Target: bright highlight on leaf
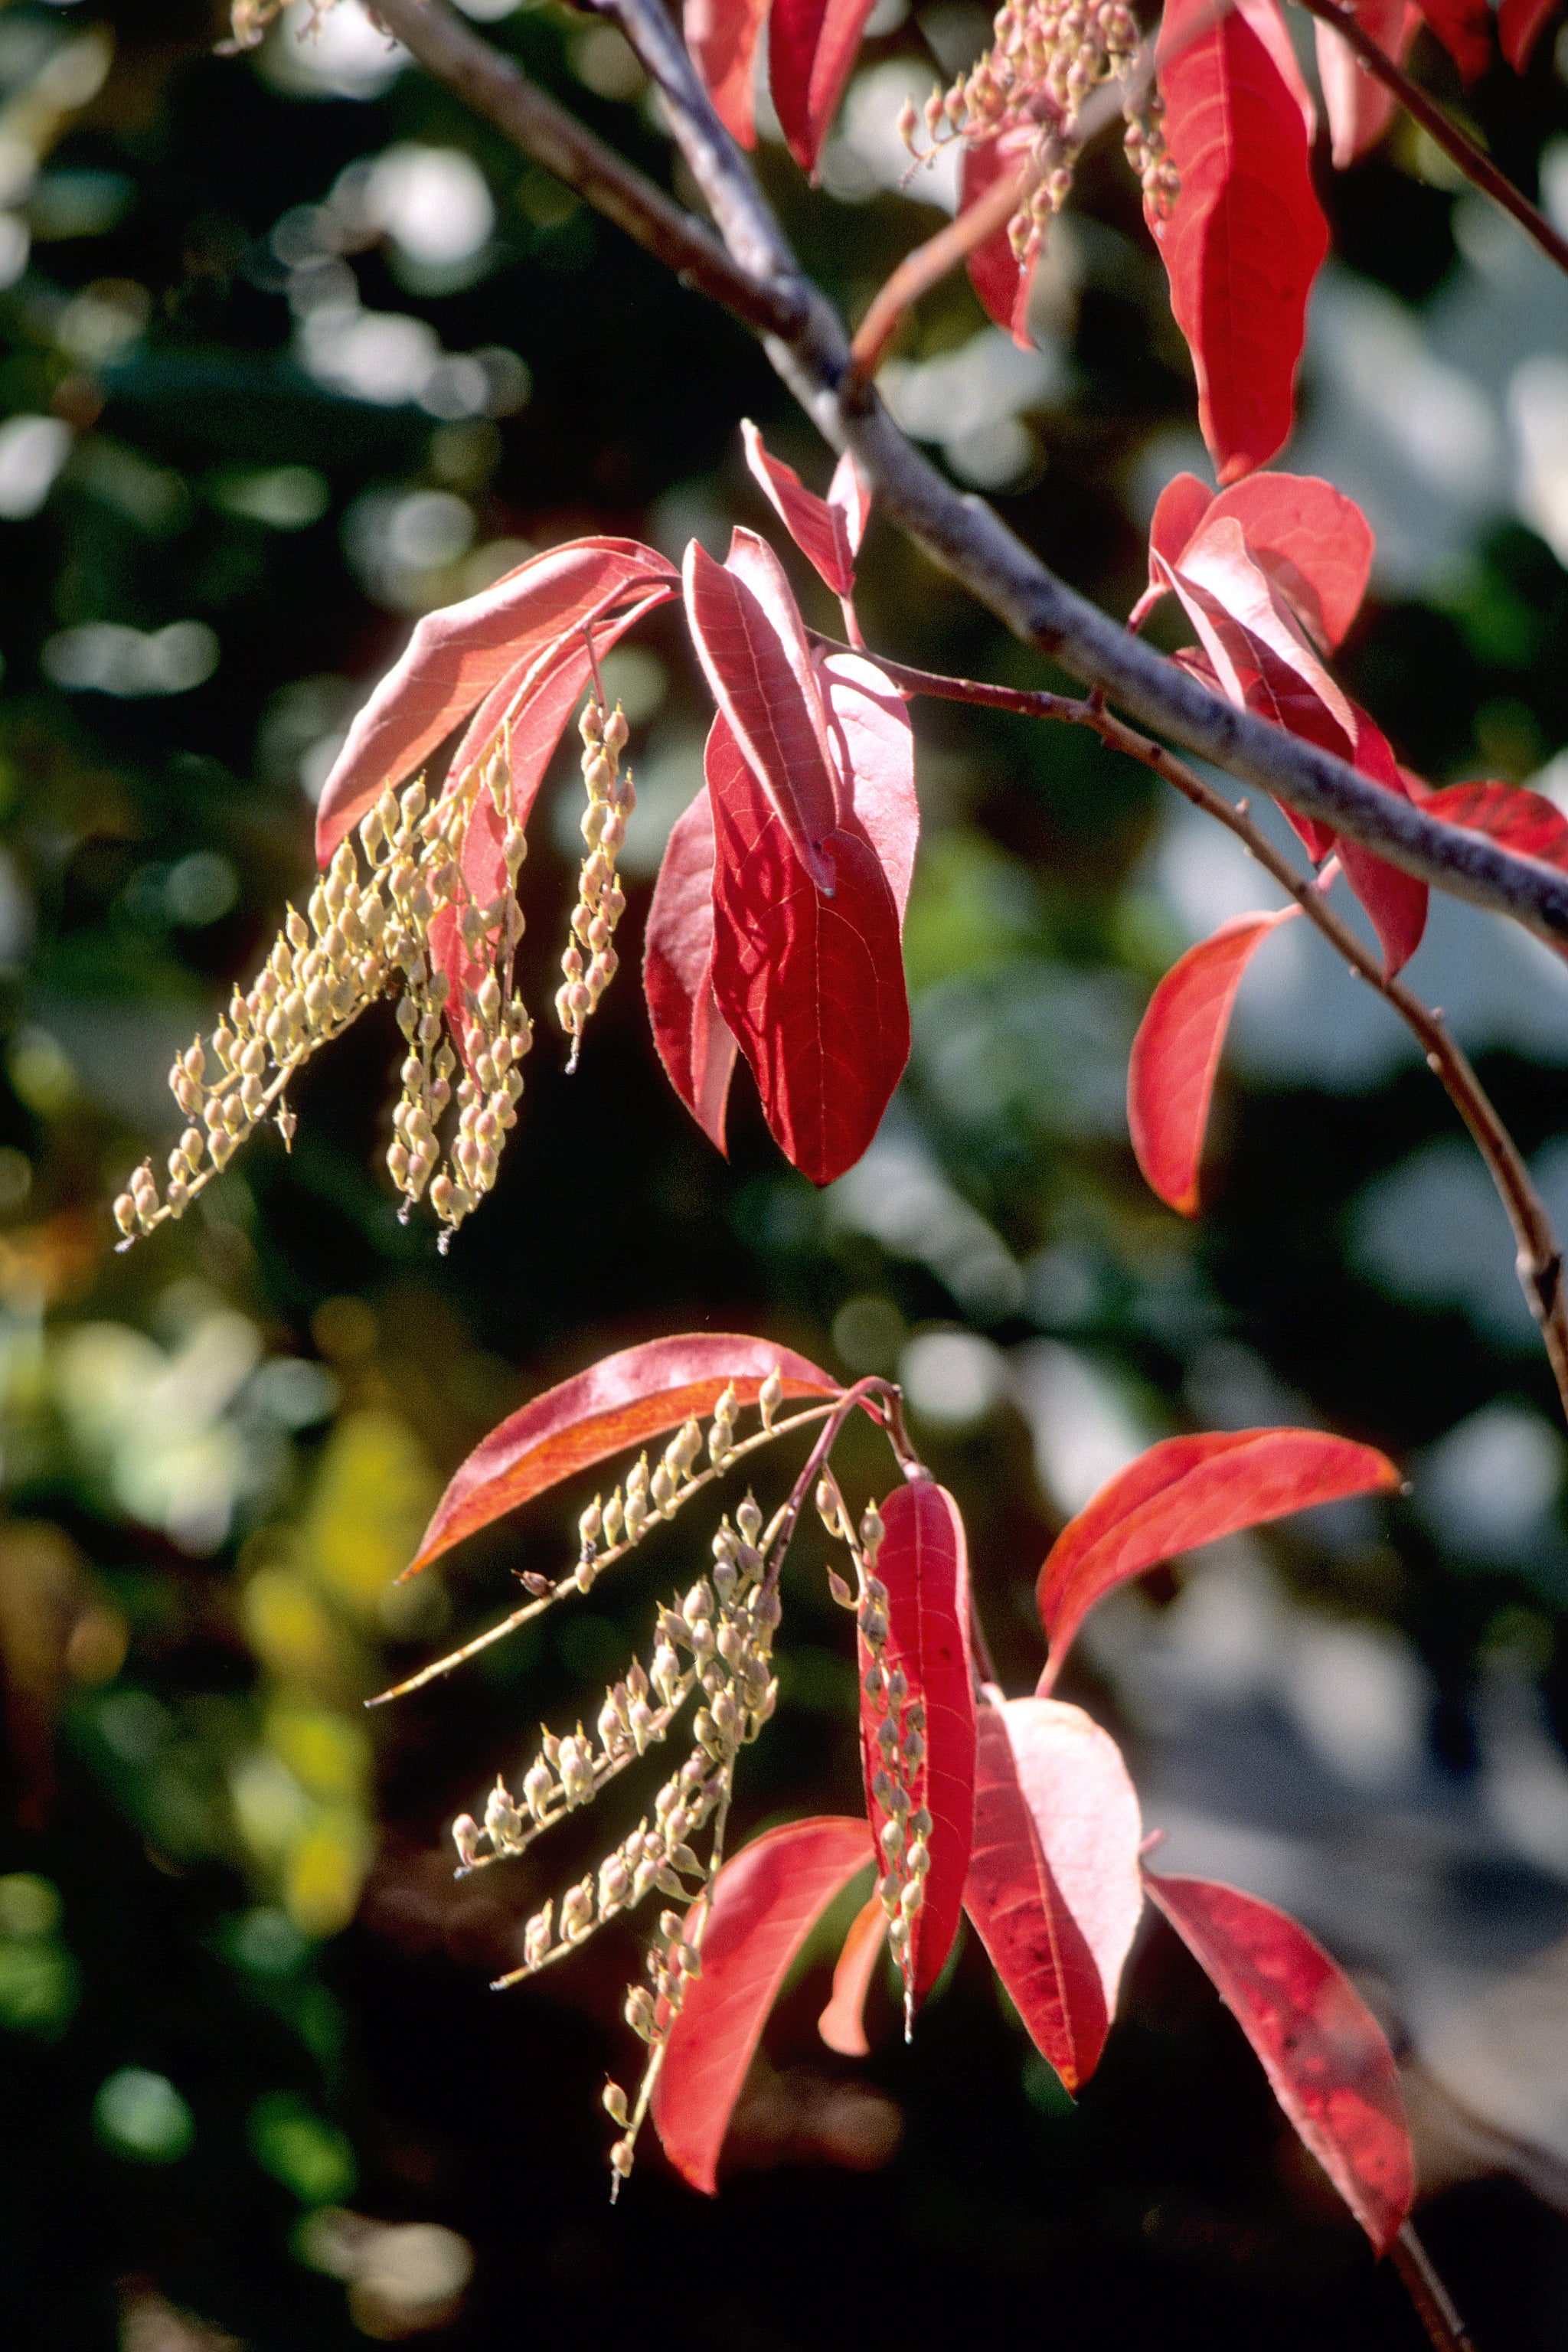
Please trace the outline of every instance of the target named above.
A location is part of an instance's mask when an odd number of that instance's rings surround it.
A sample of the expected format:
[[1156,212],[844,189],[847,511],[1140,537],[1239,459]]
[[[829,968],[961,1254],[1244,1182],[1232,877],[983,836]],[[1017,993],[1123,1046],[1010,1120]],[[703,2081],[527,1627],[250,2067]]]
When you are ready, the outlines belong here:
[[888,1938],[889,1916],[879,1894],[874,1894],[850,1925],[836,1967],[831,1997],[818,2021],[818,2031],[826,2045],[843,2056],[857,2057],[870,2054],[864,2021],[865,2004]]
[[468,1457],[448,1484],[405,1576],[411,1576],[457,1543],[564,1479],[712,1410],[716,1398],[731,1385],[741,1404],[754,1402],[770,1373],[778,1367],[784,1398],[829,1398],[841,1392],[832,1377],[789,1349],[738,1334],[696,1334],[648,1343],[619,1352],[545,1392],[500,1423]]
[[1142,1900],[1138,1859],[1141,1827],[1137,1800],[1114,1742],[1077,1708],[1041,1697],[1004,1702],[993,1693],[979,1709],[974,1836],[963,1905],[1031,2037],[1069,2092],[1076,2091],[1098,2064]]
[[1140,1168],[1155,1194],[1185,1216],[1197,1214],[1198,1174],[1212,1096],[1234,1001],[1246,968],[1263,940],[1300,909],[1291,905],[1277,911],[1237,917],[1185,953],[1157,985],[1135,1036],[1129,1061],[1128,1106],[1130,1133]]
[[717,2167],[730,2120],[769,2013],[793,1962],[822,1913],[873,1855],[866,1823],[846,1818],[821,1817],[784,1825],[759,1837],[722,1867],[714,1883],[702,1928],[700,1973],[691,1979],[670,2031],[650,2109],[666,2156],[688,2184],[710,2196],[717,2193]]
[[1383,2031],[1344,1975],[1311,1937],[1288,1916],[1255,1897],[1209,1881],[1149,1873],[1146,1891],[1191,1950],[1240,2023],[1291,2124],[1348,2204],[1379,2255],[1388,2252],[1410,2210],[1415,2189],[1414,2158],[1395,2063]]
[[1373,1448],[1310,1430],[1275,1428],[1175,1437],[1160,1442],[1109,1481],[1060,1534],[1040,1572],[1036,1593],[1051,1653],[1038,1689],[1048,1695],[1079,1627],[1092,1606],[1110,1591],[1144,1570],[1209,1541],[1317,1505],[1354,1495],[1397,1490],[1400,1475],[1386,1457]]

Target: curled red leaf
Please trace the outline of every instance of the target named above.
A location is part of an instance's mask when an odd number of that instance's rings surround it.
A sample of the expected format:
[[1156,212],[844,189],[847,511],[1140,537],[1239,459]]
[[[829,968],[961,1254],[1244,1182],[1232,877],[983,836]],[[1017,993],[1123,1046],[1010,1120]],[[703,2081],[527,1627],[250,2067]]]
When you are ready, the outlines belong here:
[[[1006,224],[979,244],[968,257],[966,268],[973,286],[990,319],[1008,331],[1020,349],[1035,348],[1028,324],[1029,303],[1039,250],[1037,247],[1021,264],[1012,247]],[[1032,131],[1019,139],[995,139],[967,145],[960,163],[959,211],[961,215],[987,194],[1000,175],[1016,173],[1032,139]]]
[[1317,1505],[1355,1495],[1397,1490],[1400,1475],[1385,1456],[1373,1448],[1321,1433],[1289,1427],[1181,1436],[1161,1441],[1111,1478],[1062,1531],[1041,1570],[1036,1594],[1051,1653],[1038,1688],[1047,1696],[1079,1628],[1093,1605],[1113,1588],[1148,1569],[1216,1538]]
[[1372,529],[1358,504],[1320,478],[1268,471],[1254,474],[1214,495],[1191,474],[1178,474],[1163,490],[1151,522],[1151,586],[1136,618],[1172,584],[1168,572],[1182,569],[1186,553],[1205,526],[1228,518],[1239,526],[1247,561],[1262,572],[1319,650],[1331,652],[1342,641],[1364,596],[1375,549]]
[[1141,1827],[1137,1799],[1114,1741],[1078,1708],[1040,1697],[1002,1703],[992,1694],[979,1710],[974,1836],[963,1904],[1031,2037],[1070,2093],[1087,2080],[1098,2063],[1142,1902],[1138,1860]]
[[[1397,110],[1397,98],[1363,68],[1345,40],[1320,18],[1314,26],[1319,78],[1331,133],[1331,160],[1336,169],[1347,169],[1381,140]],[[1357,0],[1355,14],[1361,26],[1394,62],[1403,64],[1422,18],[1412,0]]]
[[[712,989],[714,838],[710,803],[706,784],[672,828],[652,896],[645,940],[644,983],[657,1051],[677,1092],[717,1148],[725,1152],[728,1095],[738,1048],[720,1010]],[[739,761],[740,754],[726,733],[724,755]]]
[[854,553],[858,540],[851,541],[851,515],[847,504],[822,499],[805,488],[794,468],[770,455],[756,426],[750,419],[742,419],[742,433],[748,466],[795,543],[808,558],[827,586],[842,598],[852,595],[854,585]]
[[1188,1947],[1241,2025],[1292,2126],[1344,2199],[1379,2256],[1388,2252],[1410,2210],[1415,2190],[1414,2158],[1395,2062],[1381,2027],[1342,1971],[1306,1929],[1274,1906],[1227,1886],[1198,1879],[1147,1874],[1146,1891]]
[[1329,247],[1328,230],[1312,185],[1310,166],[1311,110],[1276,0],[1242,0],[1216,16],[1206,0],[1166,0],[1159,37],[1159,81],[1166,104],[1165,136],[1182,186],[1170,218],[1149,217],[1170,276],[1173,310],[1191,349],[1197,381],[1200,425],[1224,484],[1269,461],[1291,430],[1295,376],[1302,348],[1307,297]]
[[769,0],[684,0],[683,28],[687,47],[706,85],[721,120],[741,146],[751,150],[756,145],[753,89],[756,54]]
[[825,2044],[841,2055],[856,2057],[870,2053],[864,2021],[865,2002],[887,1939],[889,1917],[879,1894],[874,1893],[849,1927],[836,1967],[830,2000],[820,2015],[817,2029]]
[[[926,1475],[898,1489],[880,1508],[885,1529],[875,1572],[887,1588],[889,1632],[880,1664],[886,1675],[901,1668],[909,1689],[904,1704],[925,1707],[924,1752],[908,1771],[910,1809],[931,1813],[930,1864],[911,1937],[908,1981],[914,2004],[924,1999],[944,1965],[957,1928],[970,1859],[975,1810],[976,1713],[968,1631],[969,1589],[964,1528],[955,1501]],[[878,1735],[893,1717],[885,1699],[879,1705],[866,1693],[865,1677],[874,1660],[861,1636],[861,1742],[868,1817],[879,1842],[889,1816],[875,1791],[886,1761]]]
[[[573,541],[536,556],[480,593],[420,619],[404,653],[359,711],[325,784],[318,810],[317,853],[322,864],[385,787],[404,780],[505,680],[516,679],[515,695],[526,698],[531,674],[547,675],[589,619],[607,622],[618,605],[649,608],[674,594],[679,582],[672,567],[656,551],[631,541],[590,538]],[[563,716],[542,756],[547,761],[564,719]]]
[[769,26],[769,79],[771,95],[789,148],[802,168],[814,175],[821,148],[831,127],[874,0],[773,0]]
[[1501,0],[1498,19],[1498,32],[1504,57],[1517,73],[1522,74],[1527,68],[1541,35],[1557,13],[1563,0]]
[[693,1334],[654,1341],[616,1353],[537,1397],[497,1425],[453,1475],[405,1577],[412,1575],[459,1541],[563,1480],[659,1433],[710,1412],[725,1386],[732,1383],[741,1404],[752,1403],[774,1366],[780,1370],[785,1398],[837,1396],[841,1391],[832,1377],[790,1349],[742,1334]]
[[1485,74],[1492,56],[1492,13],[1487,0],[1417,0],[1420,13],[1431,31],[1451,55],[1467,86]]
[[728,564],[718,566],[695,540],[688,549],[684,572],[687,613],[696,650],[718,705],[803,871],[821,887],[833,888],[833,868],[819,846],[838,819],[826,746],[826,726],[803,626],[775,557],[753,533],[735,532]]
[[920,831],[920,814],[914,778],[914,743],[906,700],[873,661],[859,654],[837,654],[819,659],[817,672],[826,720],[828,748],[841,821],[863,832],[882,867],[901,923],[908,903]]
[[1154,1193],[1183,1215],[1196,1215],[1199,1198],[1198,1175],[1213,1090],[1234,1001],[1246,968],[1264,938],[1300,910],[1293,905],[1279,910],[1237,917],[1184,954],[1156,986],[1136,1034],[1129,1060],[1128,1108],[1130,1132],[1138,1164]]
[[653,2121],[669,2162],[689,2185],[709,2196],[717,2193],[717,2168],[728,2126],[767,2017],[792,1964],[824,1910],[873,1856],[865,1822],[847,1818],[820,1817],[783,1825],[755,1839],[721,1868],[710,1892],[701,1934],[701,1973],[691,1979],[671,2026],[651,2105]]
[[722,711],[710,738],[707,772],[716,837],[712,982],[716,1003],[752,1071],[771,1132],[792,1163],[820,1185],[831,1182],[868,1149],[908,1059],[911,1037],[897,908],[881,862],[855,818],[821,836],[818,846],[831,874],[833,895],[827,898],[803,870],[783,823],[745,761],[729,754]]

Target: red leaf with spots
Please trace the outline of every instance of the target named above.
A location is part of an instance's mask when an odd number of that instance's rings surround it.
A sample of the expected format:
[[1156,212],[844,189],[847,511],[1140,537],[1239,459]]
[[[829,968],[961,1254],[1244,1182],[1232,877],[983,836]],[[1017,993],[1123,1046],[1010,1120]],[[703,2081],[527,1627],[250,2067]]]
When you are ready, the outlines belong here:
[[1563,0],[1501,0],[1498,19],[1498,32],[1504,57],[1517,73],[1525,72],[1541,35],[1557,13]]
[[386,786],[402,782],[502,685],[519,712],[513,733],[514,759],[543,771],[571,708],[545,691],[533,716],[530,698],[574,645],[582,646],[584,622],[609,631],[618,608],[650,609],[676,593],[678,576],[661,555],[636,541],[584,538],[545,551],[478,594],[420,619],[405,651],[360,710],[327,780],[318,809],[316,851],[323,863]]
[[1142,1905],[1138,1862],[1141,1825],[1136,1797],[1115,1742],[1078,1708],[1038,1697],[1002,1703],[990,1699],[979,1708],[974,1835],[963,1904],[1031,2037],[1071,2093],[1097,2065]]
[[816,1183],[828,1183],[858,1160],[871,1140],[908,1059],[910,1039],[898,908],[880,859],[854,817],[819,838],[834,894],[826,897],[804,870],[781,819],[744,761],[735,756],[721,711],[710,736],[707,769],[715,830],[713,992],[721,1013],[752,1069],[770,1130],[787,1157]]
[[[737,1053],[736,1043],[721,1013],[712,989],[714,837],[710,802],[706,785],[672,828],[653,894],[645,940],[644,981],[656,1046],[674,1088],[720,1151],[725,1151],[728,1095]],[[741,755],[728,738],[729,755],[738,762]]]
[[1036,1593],[1051,1653],[1038,1690],[1047,1696],[1079,1626],[1094,1604],[1120,1583],[1200,1545],[1308,1507],[1355,1495],[1397,1490],[1400,1475],[1381,1452],[1321,1433],[1288,1427],[1180,1436],[1160,1442],[1110,1480],[1059,1535],[1040,1572]]
[[819,1817],[783,1825],[755,1839],[720,1871],[708,1903],[701,1937],[702,1972],[689,1983],[681,2009],[673,2021],[651,2105],[652,2118],[669,2161],[690,2186],[710,2196],[717,2192],[717,2168],[728,2126],[768,2015],[791,1966],[826,1907],[873,1857],[865,1822],[847,1818]]
[[685,0],[682,23],[686,43],[722,122],[742,147],[754,149],[754,63],[769,0]]
[[790,150],[803,169],[815,175],[820,150],[834,120],[875,0],[773,0],[769,25],[769,73],[771,96]]
[[879,1893],[874,1893],[849,1927],[835,1970],[831,1998],[818,2020],[818,2031],[825,2044],[844,2056],[865,2056],[870,2052],[864,2023],[865,2003],[887,1940],[889,1917]]
[[860,515],[860,530],[866,530],[852,457],[842,457],[826,498],[816,498],[790,466],[770,455],[750,416],[742,416],[740,439],[745,442],[745,459],[785,530],[837,596],[856,593],[856,550],[861,543],[855,515]]
[[457,1543],[564,1479],[710,1411],[726,1386],[732,1383],[742,1404],[752,1403],[773,1368],[780,1370],[785,1398],[832,1398],[841,1392],[832,1377],[791,1350],[749,1336],[719,1333],[666,1339],[622,1350],[539,1396],[499,1424],[465,1460],[447,1486],[405,1576],[412,1575]]
[[1199,1198],[1198,1175],[1213,1090],[1234,1001],[1246,968],[1264,938],[1300,910],[1290,905],[1280,910],[1237,917],[1179,959],[1154,990],[1131,1049],[1128,1079],[1128,1116],[1133,1150],[1143,1175],[1157,1196],[1185,1216],[1196,1215]]
[[1395,2062],[1381,2027],[1346,1978],[1315,1939],[1284,1913],[1249,1895],[1205,1880],[1147,1874],[1146,1891],[1190,1949],[1239,2022],[1289,2121],[1353,2212],[1379,2256],[1388,2252],[1408,2215],[1415,2190],[1414,2158]]
[[1182,187],[1170,218],[1149,217],[1170,278],[1173,310],[1192,352],[1198,389],[1200,424],[1223,484],[1268,463],[1292,430],[1294,381],[1302,346],[1307,299],[1330,242],[1310,177],[1311,110],[1276,0],[1240,0],[1211,24],[1210,0],[1167,0],[1159,37],[1159,81],[1167,107],[1164,134]]
[[1417,0],[1421,15],[1431,31],[1451,55],[1467,86],[1485,74],[1492,57],[1492,13],[1487,0]]
[[[894,1492],[880,1507],[885,1531],[875,1572],[888,1589],[889,1633],[881,1662],[885,1675],[901,1667],[909,1686],[903,1708],[917,1703],[925,1706],[924,1753],[909,1773],[910,1809],[931,1813],[930,1868],[911,1937],[910,1982],[914,2003],[924,1999],[945,1962],[957,1929],[970,1860],[975,1811],[976,1712],[969,1644],[969,1590],[965,1537],[958,1507],[948,1492],[922,1475]],[[884,1760],[878,1730],[893,1717],[866,1695],[863,1679],[873,1660],[861,1636],[861,1743],[868,1815],[879,1841],[889,1816],[874,1790]]]

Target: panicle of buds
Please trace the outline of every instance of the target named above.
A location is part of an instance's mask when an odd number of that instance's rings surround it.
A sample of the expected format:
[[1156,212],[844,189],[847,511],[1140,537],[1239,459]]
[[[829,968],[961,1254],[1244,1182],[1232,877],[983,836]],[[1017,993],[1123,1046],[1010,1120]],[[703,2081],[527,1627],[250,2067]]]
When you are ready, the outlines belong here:
[[574,1041],[569,1068],[575,1068],[585,1023],[619,966],[613,938],[626,904],[617,877],[616,861],[637,799],[630,771],[621,777],[618,767],[630,731],[619,703],[607,718],[595,695],[584,707],[579,724],[584,745],[582,766],[588,798],[580,824],[586,849],[581,869],[578,900],[571,918],[572,938],[562,958],[563,983],[554,1000],[561,1026]]
[[[1079,142],[1074,133],[1086,99],[1105,81],[1126,79],[1140,45],[1139,26],[1125,0],[1006,0],[994,19],[994,43],[947,91],[936,89],[920,112],[907,103],[898,123],[904,143],[919,163],[956,138],[973,145],[1003,141],[1015,162],[1032,160],[1036,167],[1032,186],[1007,226],[1013,251],[1022,268],[1033,264],[1049,222],[1070,192]],[[1173,203],[1180,185],[1165,151],[1159,122],[1163,107],[1155,93],[1126,102],[1127,152],[1152,209],[1163,216]]]
[[[259,46],[269,25],[281,14],[288,0],[231,0],[230,11],[231,38],[218,47],[218,55],[240,54]],[[317,0],[313,14],[318,19],[331,4],[331,0]]]
[[[252,986],[237,989],[206,1044],[198,1036],[171,1067],[170,1087],[188,1124],[170,1157],[163,1187],[144,1162],[112,1205],[124,1246],[167,1218],[178,1218],[261,1121],[273,1117],[289,1142],[294,1124],[285,1090],[301,1067],[384,993],[395,997],[405,1051],[386,1167],[404,1199],[403,1216],[426,1194],[447,1235],[493,1184],[503,1134],[514,1123],[532,1026],[510,983],[512,956],[523,925],[511,884],[489,908],[476,907],[461,866],[462,853],[478,791],[503,797],[510,779],[504,751],[498,751],[482,774],[476,769],[432,804],[422,780],[382,793],[318,879],[304,912],[292,908]],[[483,974],[457,1006],[432,934],[438,921],[459,929],[469,965]],[[445,1168],[437,1128],[454,1100],[459,1116]],[[521,861],[521,834],[509,829],[506,864],[513,881]],[[460,1076],[447,1026],[466,1035],[468,1066]]]
[[930,1866],[931,1813],[915,1801],[921,1791],[925,1753],[926,1712],[923,1701],[910,1698],[904,1667],[889,1655],[888,1587],[874,1574],[874,1558],[884,1530],[873,1506],[863,1517],[858,1616],[863,1665],[862,1686],[877,1723],[875,1740],[877,1758],[870,1792],[879,1820],[878,1837],[881,1872],[878,1889],[889,1921],[889,1943],[904,1979],[907,2039],[913,2028],[913,1933]]

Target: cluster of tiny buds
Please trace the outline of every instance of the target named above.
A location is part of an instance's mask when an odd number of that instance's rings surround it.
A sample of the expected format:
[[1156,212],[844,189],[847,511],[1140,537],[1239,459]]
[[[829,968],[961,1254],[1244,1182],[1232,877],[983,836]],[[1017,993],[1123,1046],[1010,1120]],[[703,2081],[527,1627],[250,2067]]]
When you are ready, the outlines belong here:
[[[487,765],[431,803],[422,779],[382,793],[318,879],[304,913],[292,908],[251,988],[236,990],[215,1032],[175,1057],[169,1086],[190,1123],[170,1157],[163,1188],[143,1162],[112,1207],[124,1245],[166,1218],[177,1218],[262,1120],[271,1115],[289,1144],[295,1129],[285,1090],[300,1067],[383,993],[395,992],[405,1053],[386,1166],[403,1200],[403,1218],[426,1193],[443,1227],[442,1243],[494,1182],[503,1134],[513,1125],[532,1027],[510,980],[522,919],[513,887],[526,850],[521,828],[504,824],[507,887],[489,907],[475,906],[461,867],[462,851],[477,792],[486,788],[504,813],[510,768],[499,749]],[[478,982],[456,1006],[431,939],[437,917],[456,925]],[[436,1129],[454,1097],[459,1115],[446,1169]],[[447,1031],[459,1022],[468,1041],[468,1066],[461,1074]]]
[[[239,54],[259,46],[268,26],[282,13],[288,0],[231,0],[230,11],[231,38],[219,47],[218,54]],[[331,0],[317,0],[316,15],[322,14]]]
[[585,704],[579,724],[584,748],[582,763],[588,800],[580,824],[586,851],[581,870],[578,900],[571,918],[572,939],[562,958],[563,982],[556,995],[556,1010],[562,1027],[574,1041],[569,1068],[574,1068],[585,1024],[619,965],[613,938],[626,903],[616,875],[616,860],[637,798],[631,774],[619,775],[619,761],[630,732],[619,703],[607,719],[596,695]]
[[[578,1591],[588,1592],[603,1565],[637,1545],[654,1522],[671,1519],[693,1490],[703,1445],[702,1431],[695,1417],[685,1422],[650,1473],[647,1453],[641,1455],[622,1486],[618,1483],[606,1502],[597,1495],[578,1519],[580,1555],[572,1580]],[[735,1400],[732,1387],[720,1399],[708,1444],[717,1467],[731,1448],[721,1433],[732,1433]],[[721,1418],[727,1403],[731,1417],[727,1423]]]
[[[1009,240],[1021,267],[1037,253],[1052,214],[1060,210],[1071,190],[1077,147],[1073,131],[1085,100],[1101,83],[1126,76],[1140,47],[1139,24],[1124,0],[1008,0],[994,19],[994,42],[981,58],[946,91],[936,88],[921,110],[907,102],[899,120],[900,136],[918,164],[955,138],[975,144],[1023,133],[1018,155],[1030,149],[1038,172],[1034,185],[1008,225]],[[1151,205],[1163,215],[1170,211],[1179,186],[1158,126],[1163,105],[1155,92],[1144,102],[1127,105],[1127,152]],[[928,144],[919,143],[922,119]]]
[[1169,218],[1180,193],[1180,175],[1167,151],[1163,126],[1166,104],[1157,88],[1152,86],[1139,104],[1127,108],[1124,149],[1131,165],[1141,181],[1146,204],[1156,218]]
[[879,1758],[869,1790],[880,1823],[878,1833],[882,1872],[878,1891],[889,1919],[889,1942],[905,1979],[907,2032],[912,2020],[913,1930],[930,1866],[931,1815],[921,1801],[926,1748],[926,1711],[922,1701],[910,1699],[904,1668],[886,1658],[889,1627],[887,1586],[873,1573],[884,1528],[873,1506],[861,1520],[859,1550],[863,1563],[857,1612],[865,1665],[863,1687],[873,1712],[879,1719],[875,1736]]

